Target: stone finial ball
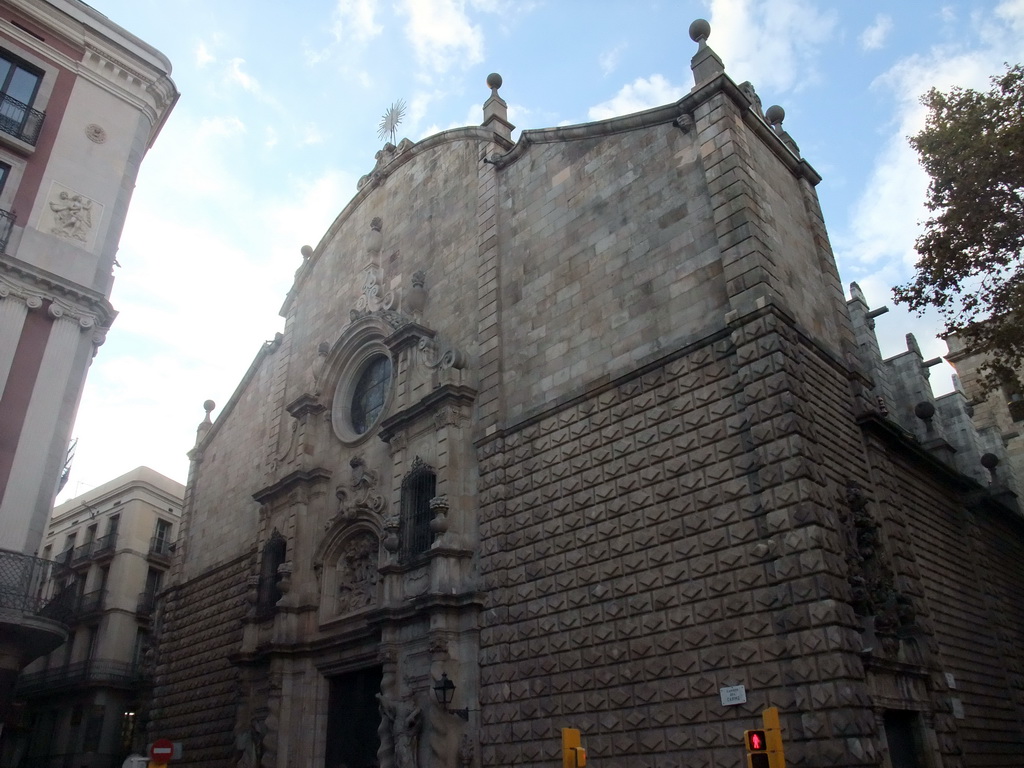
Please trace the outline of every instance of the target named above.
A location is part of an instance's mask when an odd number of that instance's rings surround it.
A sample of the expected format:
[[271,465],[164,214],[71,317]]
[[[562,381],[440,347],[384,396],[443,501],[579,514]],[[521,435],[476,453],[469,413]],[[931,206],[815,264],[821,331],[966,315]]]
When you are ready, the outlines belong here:
[[203,406],[204,410],[208,413],[212,412],[216,406],[214,401],[211,399],[207,399],[209,400],[204,401]]
[[307,259],[311,257],[313,253],[313,248],[309,245],[304,245],[300,248],[300,252],[303,257]]
[[922,401],[917,404],[914,409],[914,413],[919,419],[927,421],[933,417],[935,413],[935,408],[933,404],[927,401]]
[[995,455],[991,453],[986,453],[981,456],[980,461],[983,467],[991,471],[997,467],[999,463],[999,458]]
[[700,18],[693,21],[689,27],[689,37],[695,42],[708,39],[710,35],[711,29],[709,22],[704,19]]
[[487,86],[493,90],[495,90],[501,87],[503,82],[501,75],[497,73],[491,73],[486,77],[486,82]]
[[768,108],[765,113],[765,117],[770,125],[779,125],[785,120],[785,111],[780,105],[773,105]]

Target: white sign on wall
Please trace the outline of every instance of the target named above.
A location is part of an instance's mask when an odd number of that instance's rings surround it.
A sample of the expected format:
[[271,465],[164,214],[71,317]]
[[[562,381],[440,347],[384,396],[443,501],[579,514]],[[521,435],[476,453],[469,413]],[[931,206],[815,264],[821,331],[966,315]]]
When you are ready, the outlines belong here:
[[746,697],[745,686],[741,685],[736,686],[722,687],[720,691],[721,702],[723,706],[731,706],[746,703],[747,699]]

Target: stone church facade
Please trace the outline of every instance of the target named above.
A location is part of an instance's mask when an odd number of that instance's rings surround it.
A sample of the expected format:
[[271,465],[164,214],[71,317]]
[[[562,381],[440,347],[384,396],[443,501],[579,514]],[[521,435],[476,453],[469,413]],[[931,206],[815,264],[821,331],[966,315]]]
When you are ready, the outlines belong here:
[[[282,312],[285,331],[263,347],[220,416],[199,426],[170,589],[164,595],[150,734],[182,743],[179,766],[557,766],[560,727],[579,728],[592,764],[610,766],[741,766],[743,733],[769,705],[779,708],[789,764],[797,766],[1011,766],[1024,754],[1023,621],[1014,605],[1024,586],[1024,538],[1010,480],[983,466],[959,400],[936,408],[920,353],[882,362],[873,334],[874,315],[857,290],[846,302],[814,190],[820,179],[783,129],[780,108],[763,111],[750,84],[735,85],[707,43],[708,25],[695,21],[694,89],[678,103],[598,123],[524,132],[514,144],[495,75],[481,124],[386,148],[316,248],[307,248]],[[434,695],[445,683],[455,686],[445,706]]]

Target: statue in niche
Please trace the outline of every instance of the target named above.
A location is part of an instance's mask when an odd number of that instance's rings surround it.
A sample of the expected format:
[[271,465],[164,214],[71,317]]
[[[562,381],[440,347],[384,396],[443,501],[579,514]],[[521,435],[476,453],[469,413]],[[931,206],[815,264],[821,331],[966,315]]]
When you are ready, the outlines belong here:
[[263,745],[264,727],[254,716],[250,721],[249,727],[238,734],[235,739],[235,748],[237,755],[235,763],[236,768],[259,768],[261,763],[264,750]]
[[365,462],[361,456],[355,456],[349,461],[352,472],[350,484],[351,492],[345,490],[342,486],[338,486],[335,493],[339,503],[337,515],[346,520],[351,520],[361,513],[368,513],[381,514],[386,506],[386,502],[383,495],[374,492],[378,483],[378,474],[366,466]]
[[328,354],[330,350],[330,345],[325,341],[318,344],[317,351],[317,355],[312,364],[310,370],[310,390],[313,395],[318,395],[322,392],[323,378]]
[[59,202],[49,202],[56,225],[51,229],[51,233],[69,239],[73,239],[85,242],[88,233],[92,226],[92,201],[79,195],[62,191],[59,195]]
[[376,537],[369,533],[364,533],[348,542],[337,563],[338,590],[337,609],[339,616],[371,605],[375,602],[378,576],[377,558],[378,544]]
[[396,768],[417,768],[417,742],[422,720],[422,713],[420,708],[414,704],[408,696],[395,701],[383,694],[377,694],[382,717],[387,723],[392,739],[392,749]]

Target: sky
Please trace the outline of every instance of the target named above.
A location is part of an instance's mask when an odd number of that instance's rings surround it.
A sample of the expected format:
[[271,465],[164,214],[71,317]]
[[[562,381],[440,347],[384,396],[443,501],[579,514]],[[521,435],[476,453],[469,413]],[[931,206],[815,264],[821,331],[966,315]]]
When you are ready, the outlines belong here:
[[[710,44],[735,82],[752,81],[765,108],[776,103],[786,109],[785,127],[822,179],[818,193],[844,285],[857,280],[873,307],[890,306],[876,326],[885,357],[906,351],[905,334],[913,331],[927,359],[946,353],[937,317],[914,317],[892,303],[891,286],[910,280],[915,259],[913,243],[925,218],[927,180],[906,140],[924,125],[923,92],[957,85],[984,89],[1005,64],[1024,61],[1024,0],[524,0],[91,0],[90,5],[168,56],[181,98],[142,166],[120,246],[112,302],[119,314],[91,366],[73,434],[79,442],[63,501],[143,464],[184,483],[205,399],[225,404],[261,346],[284,327],[279,312],[306,243],[314,247],[374,164],[380,118],[399,99],[408,106],[397,136],[415,141],[450,127],[481,123],[488,72],[499,72],[514,131],[588,122],[676,101],[692,88],[690,22],[699,17],[711,22]],[[950,391],[949,369],[934,368],[931,379],[936,392]]]

